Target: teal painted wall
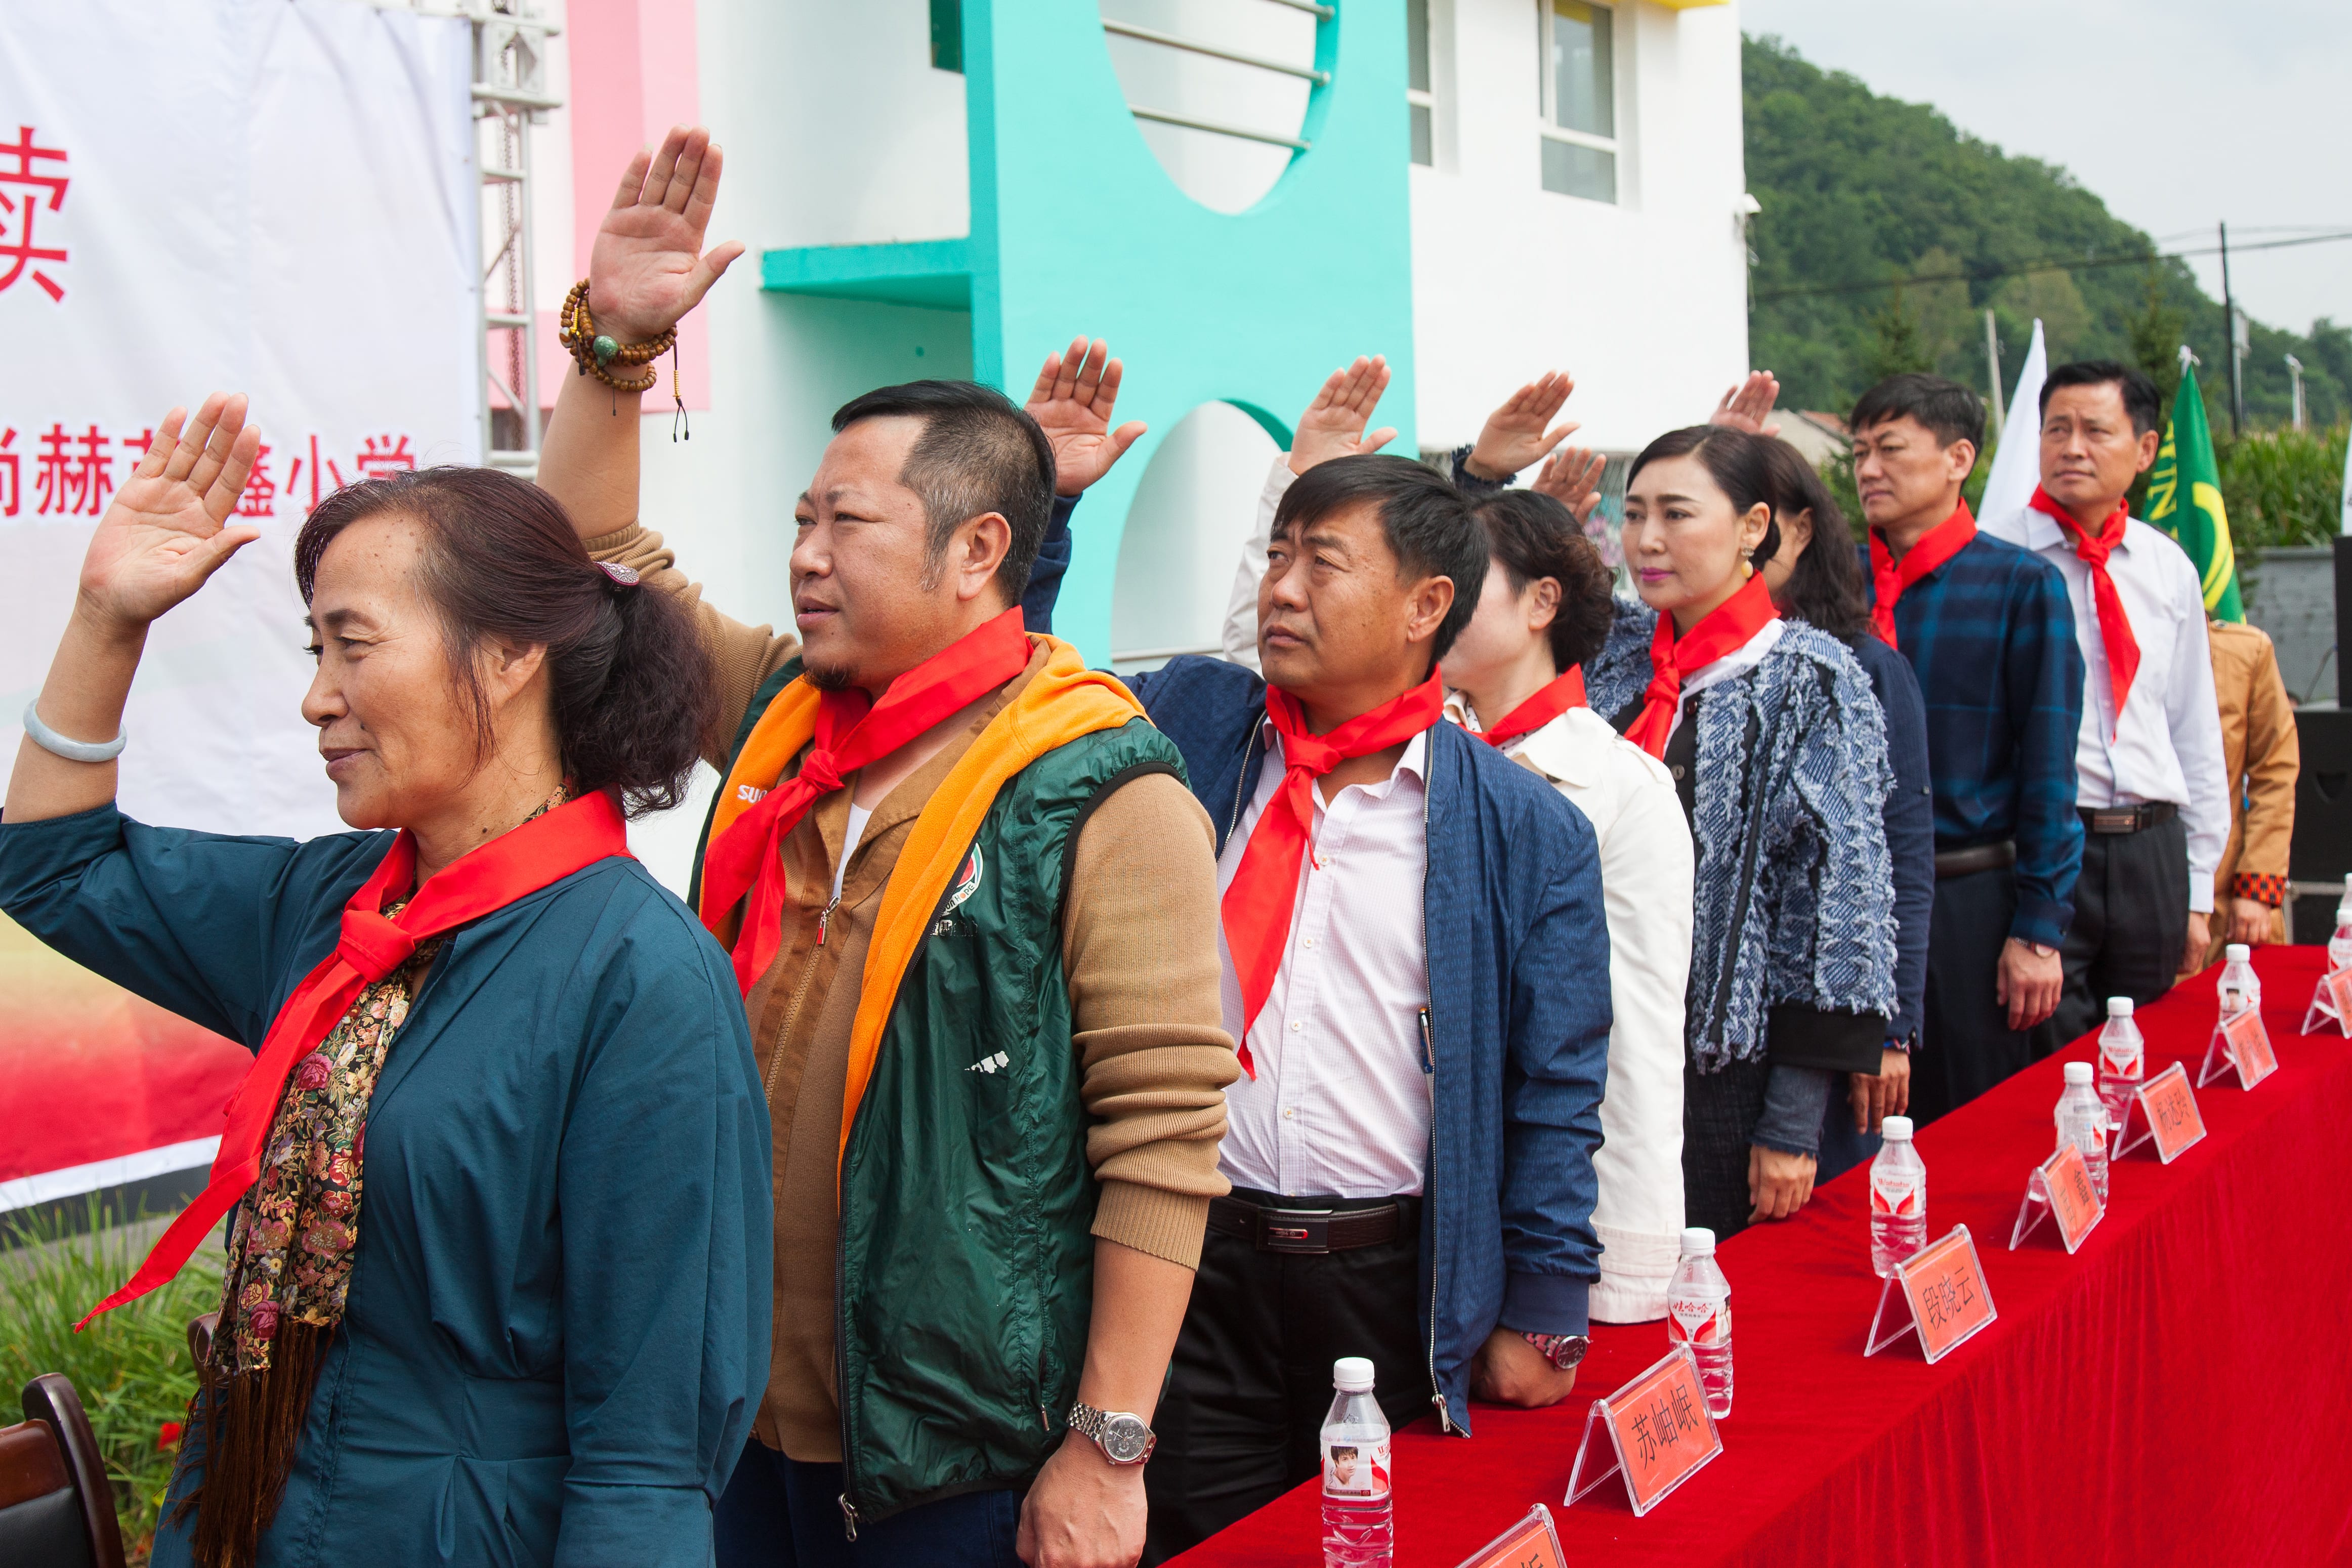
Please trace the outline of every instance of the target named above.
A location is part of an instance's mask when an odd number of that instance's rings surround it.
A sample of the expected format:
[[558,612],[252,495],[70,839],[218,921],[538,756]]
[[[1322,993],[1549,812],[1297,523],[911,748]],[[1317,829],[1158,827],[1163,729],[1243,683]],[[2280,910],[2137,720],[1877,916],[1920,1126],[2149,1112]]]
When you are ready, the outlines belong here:
[[1393,451],[1415,451],[1403,0],[1339,0],[1317,27],[1316,63],[1331,79],[1312,90],[1300,138],[1309,142],[1262,201],[1238,215],[1211,211],[1178,190],[1139,133],[1111,63],[1096,0],[963,0],[963,65],[967,86],[971,232],[960,254],[952,242],[768,252],[762,279],[773,290],[940,304],[970,302],[972,376],[1021,398],[1044,358],[1079,333],[1108,339],[1129,369],[1118,412],[1151,430],[1078,508],[1075,559],[1056,614],[1056,630],[1097,663],[1108,662],[1112,589],[1129,505],[1160,441],[1196,405],[1230,401],[1287,445],[1287,423],[1329,371],[1360,353],[1386,353],[1395,371],[1381,416],[1401,431]]

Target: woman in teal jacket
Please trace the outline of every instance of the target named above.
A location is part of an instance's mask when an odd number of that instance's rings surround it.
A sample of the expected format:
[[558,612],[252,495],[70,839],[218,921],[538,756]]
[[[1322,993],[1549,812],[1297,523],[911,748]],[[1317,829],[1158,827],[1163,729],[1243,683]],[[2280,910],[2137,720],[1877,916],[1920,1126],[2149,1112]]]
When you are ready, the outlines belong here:
[[93,537],[75,611],[26,726],[0,829],[0,907],[64,955],[258,1052],[254,1074],[233,1102],[211,1189],[117,1301],[164,1279],[233,1200],[223,1312],[154,1554],[156,1564],[586,1563],[704,1565],[711,1554],[711,1507],[745,1441],[768,1367],[772,1218],[767,1117],[726,955],[626,852],[622,813],[675,802],[694,758],[709,684],[692,628],[669,602],[589,563],[556,503],[523,482],[487,470],[432,470],[343,490],[313,511],[296,549],[320,665],[306,700],[349,832],[304,842],[145,827],[114,808],[119,720],[147,627],[255,534],[228,524],[257,443],[240,400],[212,399],[183,439],[175,410]]

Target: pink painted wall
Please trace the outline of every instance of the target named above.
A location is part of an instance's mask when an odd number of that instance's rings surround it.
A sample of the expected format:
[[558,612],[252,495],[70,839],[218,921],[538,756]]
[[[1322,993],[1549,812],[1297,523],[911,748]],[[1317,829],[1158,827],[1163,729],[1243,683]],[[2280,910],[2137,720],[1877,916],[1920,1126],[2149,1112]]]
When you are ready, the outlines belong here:
[[[565,26],[570,64],[569,113],[573,175],[573,274],[585,276],[593,240],[624,168],[639,149],[657,144],[672,124],[695,124],[699,118],[695,0],[570,0]],[[690,410],[709,407],[709,336],[706,313],[698,309],[680,323],[678,375],[684,400]],[[666,358],[658,387],[645,399],[648,414],[668,404],[671,371]],[[554,382],[542,366],[542,396],[551,402]],[[557,348],[555,371],[569,374],[571,363]],[[553,343],[551,309],[540,340]]]

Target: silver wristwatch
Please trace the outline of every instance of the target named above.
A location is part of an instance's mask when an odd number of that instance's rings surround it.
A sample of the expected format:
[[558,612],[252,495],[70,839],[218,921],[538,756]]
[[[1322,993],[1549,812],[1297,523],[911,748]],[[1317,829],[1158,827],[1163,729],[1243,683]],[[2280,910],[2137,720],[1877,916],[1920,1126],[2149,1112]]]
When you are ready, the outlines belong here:
[[1078,1401],[1073,1405],[1067,1417],[1069,1428],[1093,1442],[1109,1464],[1119,1467],[1139,1465],[1148,1460],[1156,1444],[1156,1435],[1144,1420],[1132,1413],[1102,1411]]
[[1590,1337],[1583,1335],[1557,1335],[1521,1331],[1522,1336],[1559,1371],[1565,1371],[1579,1365],[1590,1349]]

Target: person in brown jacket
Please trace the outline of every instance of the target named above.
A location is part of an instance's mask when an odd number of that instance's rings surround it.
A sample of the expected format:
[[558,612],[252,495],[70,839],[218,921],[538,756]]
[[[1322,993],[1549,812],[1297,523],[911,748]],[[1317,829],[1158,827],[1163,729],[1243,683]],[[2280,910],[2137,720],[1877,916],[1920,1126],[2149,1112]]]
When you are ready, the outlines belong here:
[[[791,570],[797,637],[737,622],[707,601],[639,517],[638,355],[602,351],[659,341],[742,249],[702,246],[721,162],[706,131],[679,130],[632,164],[593,245],[585,302],[598,360],[564,379],[538,471],[607,570],[692,606],[714,655],[720,709],[705,757],[728,778],[704,838],[699,914],[732,953],[772,1114],[775,1218],[772,1364],[753,1431],[715,1518],[719,1568],[755,1563],[1124,1566],[1141,1552],[1152,1419],[1201,1253],[1237,1057],[1222,1023],[1213,827],[1130,694],[1055,640],[1025,632],[1018,604],[1053,504],[1099,478],[1142,428],[1110,426],[1118,362],[1083,342],[1048,366],[1028,411],[971,383],[916,382],[853,400],[797,506]],[[1000,1048],[943,1070],[940,1043],[975,1035]],[[1039,971],[1017,1007],[998,992],[1021,985],[1007,951]],[[1058,905],[1042,892],[1046,865],[1060,866]],[[1003,1155],[1001,1132],[1018,1127],[1024,1152]]]
[[2294,716],[2268,634],[2252,624],[2210,621],[2209,634],[2231,810],[2231,833],[2216,873],[2214,933],[2204,962],[2217,962],[2226,944],[2272,944],[2288,939],[2283,918],[2299,766],[2299,742]]

